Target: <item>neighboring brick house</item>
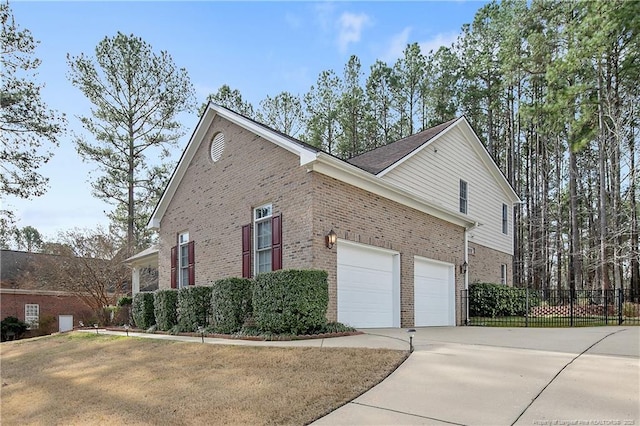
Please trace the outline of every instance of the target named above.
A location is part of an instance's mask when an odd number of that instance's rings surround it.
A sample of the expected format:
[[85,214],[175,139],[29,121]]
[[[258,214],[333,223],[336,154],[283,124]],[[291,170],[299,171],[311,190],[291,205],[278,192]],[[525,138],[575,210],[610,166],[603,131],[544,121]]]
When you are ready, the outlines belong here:
[[512,256],[512,206],[520,201],[463,116],[347,161],[337,158],[222,107],[210,103],[201,118],[151,218],[150,226],[159,230],[157,258],[160,288],[211,284],[217,279],[232,276],[254,276],[260,272],[281,269],[320,269],[328,271],[329,299],[327,317],[356,327],[399,327],[461,324],[464,320],[460,299],[462,289],[475,280],[499,282],[502,273],[508,283]]
[[74,294],[58,287],[55,282],[48,282],[46,277],[41,276],[42,266],[45,261],[47,265],[56,261],[56,256],[44,254],[7,250],[0,250],[0,318],[12,316],[31,325],[32,333],[38,334],[37,329],[44,334],[60,330],[60,315],[63,321],[62,328],[68,328],[69,320],[72,327],[82,320],[87,320],[93,316],[91,311],[83,301]]

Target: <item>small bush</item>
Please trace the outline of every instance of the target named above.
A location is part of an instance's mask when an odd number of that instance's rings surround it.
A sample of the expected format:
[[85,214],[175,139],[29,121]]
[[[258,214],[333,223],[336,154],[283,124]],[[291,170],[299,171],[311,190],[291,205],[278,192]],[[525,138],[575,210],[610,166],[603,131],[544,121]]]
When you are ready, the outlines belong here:
[[164,290],[157,290],[154,294],[154,311],[157,329],[163,331],[168,331],[177,325],[177,309],[178,291],[173,289],[166,289]]
[[260,331],[264,333],[283,334],[305,334],[321,328],[326,324],[326,312],[328,304],[328,296],[327,275],[326,271],[312,270],[281,270],[262,274],[256,277],[253,288],[253,308],[255,321]]
[[199,326],[204,327],[208,327],[211,316],[211,302],[212,288],[207,286],[192,286],[181,288],[178,292],[177,312],[178,316],[178,327],[181,332],[193,332],[197,331]]
[[22,321],[17,318],[12,316],[9,316],[0,321],[1,340],[5,341],[8,339],[14,339],[16,340],[20,338],[25,334],[28,329],[28,324]]
[[[511,287],[503,285],[488,283],[477,283],[469,286],[469,313],[471,317],[486,317],[521,316],[527,314],[527,293],[528,289]],[[540,302],[537,292],[529,292],[528,301],[529,307],[537,306]]]
[[131,305],[133,301],[132,297],[126,296],[124,296],[120,298],[117,303],[117,306],[121,307],[124,306],[129,306]]
[[137,328],[146,329],[155,324],[154,305],[154,293],[141,292],[136,294],[133,298],[132,309],[132,317]]
[[212,287],[211,305],[212,309],[211,324],[216,332],[229,334],[237,331],[241,329],[244,323],[252,314],[252,281],[244,278],[228,278],[216,281]]

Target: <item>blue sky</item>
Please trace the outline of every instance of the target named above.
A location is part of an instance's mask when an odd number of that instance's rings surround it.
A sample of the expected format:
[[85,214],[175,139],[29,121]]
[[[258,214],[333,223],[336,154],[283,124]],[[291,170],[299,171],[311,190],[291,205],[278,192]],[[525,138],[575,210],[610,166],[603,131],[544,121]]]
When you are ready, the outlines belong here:
[[[35,39],[40,41],[35,55],[43,61],[38,70],[37,81],[46,85],[41,95],[48,106],[66,114],[71,132],[63,138],[52,160],[41,170],[50,180],[50,188],[45,195],[31,200],[8,198],[2,201],[3,206],[15,212],[19,226],[34,226],[47,237],[54,237],[58,232],[76,227],[91,228],[108,223],[104,213],[113,207],[92,197],[89,181],[96,166],[81,161],[74,149],[71,133],[84,134],[76,116],[89,114],[91,105],[68,80],[66,55],[93,54],[96,44],[106,36],[113,37],[118,31],[141,37],[157,51],[168,50],[178,66],[186,68],[196,91],[198,104],[224,84],[240,91],[255,107],[268,95],[274,96],[283,91],[304,95],[321,72],[332,68],[339,76],[351,54],[359,56],[365,76],[377,58],[393,65],[408,43],[418,42],[425,52],[454,41],[464,23],[470,23],[476,11],[486,3],[478,1],[344,2],[205,2],[38,2],[12,1],[11,5],[17,25],[31,31]],[[197,115],[185,115],[181,117],[187,133],[180,143],[181,151],[198,120]]]

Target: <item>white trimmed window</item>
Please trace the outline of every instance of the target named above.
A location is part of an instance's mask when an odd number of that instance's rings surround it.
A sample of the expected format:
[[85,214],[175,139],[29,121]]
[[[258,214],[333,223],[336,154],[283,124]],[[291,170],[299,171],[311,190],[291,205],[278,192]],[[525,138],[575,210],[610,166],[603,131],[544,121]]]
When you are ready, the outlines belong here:
[[507,266],[506,264],[502,264],[501,267],[501,284],[506,285],[507,283]]
[[502,233],[504,234],[508,234],[508,206],[504,203],[502,206]]
[[29,326],[30,329],[35,329],[39,328],[39,304],[25,304],[25,321]]
[[267,204],[254,209],[254,256],[255,274],[272,271],[272,223],[271,219],[272,215],[272,204]]
[[459,191],[459,209],[461,213],[467,214],[468,208],[468,185],[466,181],[462,180],[460,180]]
[[188,250],[189,236],[189,232],[183,232],[179,234],[178,241],[178,288],[187,287],[189,284],[189,254]]

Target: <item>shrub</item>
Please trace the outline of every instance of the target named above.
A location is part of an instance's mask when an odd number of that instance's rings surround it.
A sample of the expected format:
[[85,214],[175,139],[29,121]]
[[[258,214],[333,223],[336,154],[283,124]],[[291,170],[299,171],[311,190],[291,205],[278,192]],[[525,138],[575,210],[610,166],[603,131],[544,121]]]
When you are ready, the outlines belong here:
[[264,333],[285,334],[305,334],[321,328],[326,324],[326,312],[328,304],[328,296],[327,275],[326,271],[312,270],[281,270],[262,274],[256,277],[253,288],[253,310],[256,323],[260,331]]
[[244,323],[252,314],[252,281],[244,278],[227,278],[216,281],[212,287],[211,307],[212,307],[211,323],[215,331],[221,333],[232,333],[240,330]]
[[124,296],[120,298],[117,303],[117,306],[121,307],[124,306],[129,306],[131,305],[133,300],[132,297],[126,296]]
[[18,339],[23,336],[28,329],[28,324],[22,321],[17,318],[12,316],[8,316],[1,321],[0,324],[1,340],[5,342],[8,338],[11,339]]
[[177,325],[177,309],[178,291],[173,289],[166,289],[164,290],[157,290],[154,294],[154,311],[157,329],[163,331],[168,331]]
[[[477,283],[469,286],[469,313],[471,317],[491,317],[514,316],[524,316],[527,312],[527,295],[528,289],[511,287],[503,285],[488,283]],[[528,299],[529,307],[536,306],[540,303],[539,297],[536,292],[529,292]]]
[[137,328],[146,329],[155,324],[154,305],[154,293],[140,292],[133,297],[132,310],[132,317]]
[[212,288],[208,286],[192,286],[181,288],[178,292],[177,310],[178,318],[178,327],[181,332],[193,332],[197,331],[199,326],[204,327],[208,327],[211,316],[211,302]]

